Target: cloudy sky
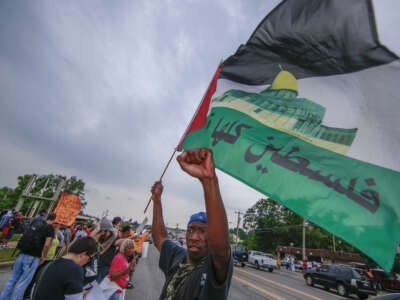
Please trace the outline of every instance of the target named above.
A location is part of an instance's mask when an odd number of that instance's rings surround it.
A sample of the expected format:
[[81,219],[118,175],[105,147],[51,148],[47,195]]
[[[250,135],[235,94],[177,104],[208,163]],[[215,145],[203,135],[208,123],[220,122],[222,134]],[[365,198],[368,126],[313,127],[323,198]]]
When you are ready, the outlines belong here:
[[[157,180],[197,107],[220,60],[232,54],[241,43],[245,43],[259,22],[280,1],[274,0],[212,0],[184,0],[53,1],[28,1],[6,0],[0,2],[0,186],[16,187],[16,177],[25,174],[62,174],[79,177],[86,182],[87,213],[97,215],[108,209],[111,216],[119,215],[141,221],[152,183]],[[199,183],[180,171],[175,159],[164,177],[164,214],[167,224],[184,226],[191,213],[205,209]],[[220,184],[230,223],[235,221],[234,210],[244,211],[256,202],[262,195],[219,171]],[[399,23],[397,19],[400,2],[393,0],[379,0],[375,4],[381,41],[400,54]]]

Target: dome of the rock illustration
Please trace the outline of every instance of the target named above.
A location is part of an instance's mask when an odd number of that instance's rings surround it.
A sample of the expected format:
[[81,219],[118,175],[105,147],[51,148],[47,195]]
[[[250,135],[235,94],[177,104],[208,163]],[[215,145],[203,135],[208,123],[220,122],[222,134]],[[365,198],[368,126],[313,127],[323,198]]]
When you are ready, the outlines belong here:
[[270,90],[289,90],[294,91],[298,94],[298,84],[297,80],[290,72],[286,71],[281,71],[275,78],[270,88]]

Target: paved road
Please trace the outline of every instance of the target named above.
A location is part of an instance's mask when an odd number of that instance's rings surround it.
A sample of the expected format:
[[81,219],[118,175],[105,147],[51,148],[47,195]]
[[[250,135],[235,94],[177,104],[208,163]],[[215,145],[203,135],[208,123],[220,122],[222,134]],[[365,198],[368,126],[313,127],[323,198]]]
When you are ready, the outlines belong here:
[[[343,299],[335,295],[335,291],[327,292],[319,288],[312,288],[307,286],[302,278],[301,274],[284,271],[276,271],[272,272],[256,270],[250,267],[235,267],[228,300],[263,300],[267,299],[280,300],[303,300],[334,300]],[[126,300],[142,299],[151,300],[157,300],[160,294],[164,281],[164,276],[158,268],[158,251],[151,244],[148,250],[148,257],[141,258],[135,272],[134,279],[135,288],[127,292]],[[5,268],[0,268],[0,291],[4,286],[6,281],[10,273],[10,267]],[[358,299],[354,295],[352,299]]]

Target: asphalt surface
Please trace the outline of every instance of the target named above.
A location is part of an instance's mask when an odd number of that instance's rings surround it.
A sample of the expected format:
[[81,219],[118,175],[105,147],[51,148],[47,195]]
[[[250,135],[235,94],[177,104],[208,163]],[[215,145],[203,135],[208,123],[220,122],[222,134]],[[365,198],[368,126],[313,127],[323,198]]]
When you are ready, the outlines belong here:
[[[321,288],[311,287],[306,285],[301,273],[295,273],[284,270],[276,270],[272,273],[262,270],[257,270],[251,267],[247,266],[245,268],[235,266],[228,300],[263,300],[267,299],[284,300],[296,300],[300,299],[311,300],[332,300],[343,299],[335,294],[334,290],[328,292]],[[159,254],[154,245],[149,245],[147,256],[141,258],[135,271],[133,280],[135,288],[127,291],[125,299],[129,300],[138,299],[153,300],[158,300],[165,279],[164,276],[158,267]],[[11,267],[0,267],[0,290],[2,290],[11,271]],[[352,294],[351,299],[357,299],[357,296]]]

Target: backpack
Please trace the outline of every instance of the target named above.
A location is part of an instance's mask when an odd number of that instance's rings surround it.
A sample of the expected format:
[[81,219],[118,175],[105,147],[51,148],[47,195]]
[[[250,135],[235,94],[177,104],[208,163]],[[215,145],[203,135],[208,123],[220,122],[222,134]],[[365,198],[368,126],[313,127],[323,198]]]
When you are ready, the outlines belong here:
[[46,221],[43,220],[38,218],[31,221],[31,222],[27,227],[25,230],[23,235],[19,241],[17,245],[17,247],[22,253],[27,252],[28,252],[33,249],[43,248],[43,232],[47,225]]

